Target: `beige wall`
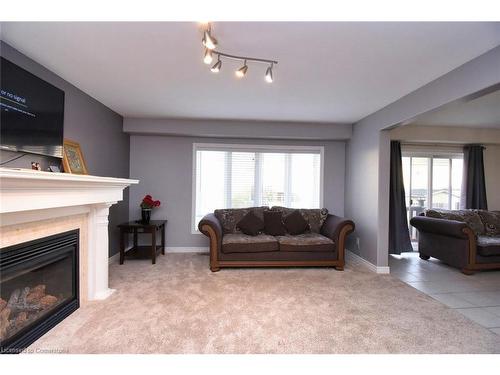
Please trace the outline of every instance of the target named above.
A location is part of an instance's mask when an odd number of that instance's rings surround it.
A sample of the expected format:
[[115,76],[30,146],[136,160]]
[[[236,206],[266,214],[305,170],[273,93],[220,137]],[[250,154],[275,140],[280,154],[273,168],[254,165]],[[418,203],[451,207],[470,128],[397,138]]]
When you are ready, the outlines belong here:
[[390,130],[390,138],[406,142],[425,143],[430,144],[434,143],[445,144],[460,144],[477,143],[484,144],[486,148],[484,156],[487,196],[488,200],[488,206],[490,210],[500,210],[500,129],[464,128],[466,127],[450,127],[407,125]]

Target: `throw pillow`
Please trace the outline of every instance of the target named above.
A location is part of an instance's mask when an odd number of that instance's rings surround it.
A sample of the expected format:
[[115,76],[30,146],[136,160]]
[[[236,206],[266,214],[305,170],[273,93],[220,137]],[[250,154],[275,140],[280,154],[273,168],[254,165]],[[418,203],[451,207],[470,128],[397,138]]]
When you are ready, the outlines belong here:
[[257,234],[264,229],[264,222],[255,214],[253,210],[245,215],[237,224],[237,227],[245,234],[253,236],[259,235]]
[[[326,208],[318,209],[308,209],[300,208],[299,211],[302,215],[309,225],[309,229],[313,232],[320,233],[321,228],[325,221],[328,215],[328,211]],[[277,211],[281,211],[284,217],[294,211],[295,209],[288,208],[280,206],[273,206],[270,210]]]
[[225,209],[215,209],[214,213],[216,217],[219,221],[222,227],[224,234],[233,234],[241,232],[237,227],[237,225],[239,222],[248,212],[253,211],[257,217],[259,217],[263,222],[263,211],[268,207],[251,207],[247,208]]
[[285,235],[285,229],[282,222],[282,213],[279,211],[272,211],[268,210],[264,212],[264,232],[269,235],[276,236],[281,236]]
[[296,210],[286,216],[283,221],[287,232],[293,235],[297,235],[303,233],[308,229],[309,225],[302,215],[299,210]]
[[326,219],[328,215],[328,210],[325,208],[321,209],[299,209],[300,212],[309,225],[310,231],[316,233],[320,233],[321,228]]
[[490,211],[482,210],[478,210],[478,213],[485,228],[485,234],[488,236],[500,236],[500,213]]
[[472,230],[476,235],[483,235],[485,232],[485,228],[477,211],[472,209],[458,210],[431,209],[430,209],[425,210],[425,216],[430,217],[465,222]]

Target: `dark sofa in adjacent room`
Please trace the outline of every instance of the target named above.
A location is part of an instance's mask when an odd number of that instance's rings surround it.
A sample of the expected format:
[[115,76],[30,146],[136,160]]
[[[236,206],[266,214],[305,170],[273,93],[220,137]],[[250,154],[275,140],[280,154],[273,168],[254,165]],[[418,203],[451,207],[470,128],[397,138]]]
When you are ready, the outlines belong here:
[[282,207],[252,207],[247,208],[214,210],[214,213],[206,215],[199,223],[198,227],[201,232],[210,238],[210,269],[215,272],[224,267],[306,266],[331,266],[342,271],[345,263],[344,256],[346,236],[354,230],[354,223],[349,219],[329,214],[326,209],[293,209]]
[[500,211],[472,210],[439,210],[431,209],[419,216],[414,217],[410,220],[410,224],[419,230],[418,242],[420,257],[425,260],[434,257],[450,265],[461,269],[464,274],[473,274],[476,270],[495,269],[500,269]]

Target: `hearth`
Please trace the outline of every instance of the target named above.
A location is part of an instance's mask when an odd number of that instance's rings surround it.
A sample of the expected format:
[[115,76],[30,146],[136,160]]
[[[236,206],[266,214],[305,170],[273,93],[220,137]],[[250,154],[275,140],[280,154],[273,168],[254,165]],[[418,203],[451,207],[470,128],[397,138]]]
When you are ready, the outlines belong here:
[[78,263],[79,229],[4,248],[0,250],[0,353],[18,353],[28,346],[52,328],[79,307],[79,268]]

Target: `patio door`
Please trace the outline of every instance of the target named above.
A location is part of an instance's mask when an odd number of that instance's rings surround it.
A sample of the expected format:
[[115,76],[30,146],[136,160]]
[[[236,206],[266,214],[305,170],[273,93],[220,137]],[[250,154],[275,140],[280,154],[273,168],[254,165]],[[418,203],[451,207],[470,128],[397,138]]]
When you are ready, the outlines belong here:
[[[463,155],[460,153],[436,154],[428,154],[424,152],[403,152],[403,157],[402,159],[408,221],[413,217],[418,215],[428,208],[447,209],[460,209],[460,202],[463,164]],[[410,236],[412,243],[417,241],[417,230],[409,225]]]

